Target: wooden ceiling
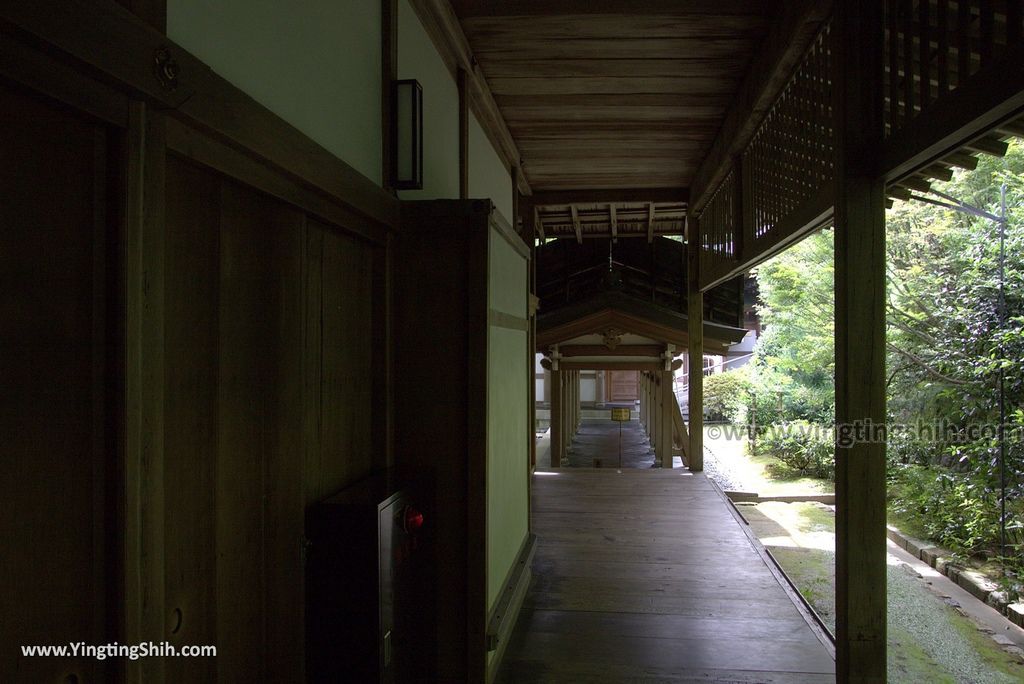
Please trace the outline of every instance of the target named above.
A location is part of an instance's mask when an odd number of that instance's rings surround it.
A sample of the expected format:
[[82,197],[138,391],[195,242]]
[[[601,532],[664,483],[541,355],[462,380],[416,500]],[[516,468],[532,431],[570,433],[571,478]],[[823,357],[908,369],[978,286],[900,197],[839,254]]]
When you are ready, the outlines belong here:
[[539,190],[672,187],[687,187],[707,154],[754,55],[769,30],[777,3],[737,0],[451,0],[474,55],[522,156],[523,170],[532,187]]

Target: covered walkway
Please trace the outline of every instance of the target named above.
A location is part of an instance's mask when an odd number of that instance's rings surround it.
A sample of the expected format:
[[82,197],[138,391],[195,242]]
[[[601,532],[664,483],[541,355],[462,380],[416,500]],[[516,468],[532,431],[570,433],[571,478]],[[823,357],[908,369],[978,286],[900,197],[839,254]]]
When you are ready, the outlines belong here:
[[[606,418],[592,418],[584,417],[572,438],[570,447],[567,451],[568,467],[579,468],[592,468],[596,467],[617,469],[621,463],[621,468],[650,468],[655,466],[655,452],[640,422],[636,419],[621,424]],[[538,468],[550,468],[550,449],[538,449]],[[682,467],[682,460],[677,454],[674,458],[674,468]],[[600,413],[610,413],[607,409]]]
[[584,683],[641,681],[832,682],[835,662],[748,538],[726,504],[703,474],[674,470],[565,469],[537,472],[533,479],[533,528],[538,538],[533,581],[498,677],[503,683],[560,682]]

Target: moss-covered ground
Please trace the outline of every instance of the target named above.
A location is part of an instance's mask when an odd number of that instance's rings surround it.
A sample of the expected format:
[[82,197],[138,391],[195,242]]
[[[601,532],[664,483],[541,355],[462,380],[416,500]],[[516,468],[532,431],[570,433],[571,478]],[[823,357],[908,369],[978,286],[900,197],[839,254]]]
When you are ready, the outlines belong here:
[[[889,681],[910,684],[941,682],[983,684],[1007,684],[1024,681],[1024,664],[1004,651],[989,637],[979,631],[973,622],[929,588],[928,584],[896,557],[888,555],[888,603]],[[738,506],[756,534],[829,628],[835,628],[834,585],[834,513],[830,507],[814,503],[770,503]],[[803,478],[799,480],[774,480],[765,468],[768,458],[746,456],[741,443],[709,439],[712,456],[742,489],[765,495],[804,494],[831,491],[831,483]],[[906,526],[908,533],[914,534],[913,526],[895,519]]]

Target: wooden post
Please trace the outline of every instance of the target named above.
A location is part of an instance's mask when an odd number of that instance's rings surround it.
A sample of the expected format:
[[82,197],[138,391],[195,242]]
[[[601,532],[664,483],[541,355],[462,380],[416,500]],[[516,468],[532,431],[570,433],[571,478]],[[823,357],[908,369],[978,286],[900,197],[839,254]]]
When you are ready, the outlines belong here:
[[836,117],[835,295],[836,430],[836,546],[837,682],[885,682],[887,671],[886,642],[886,566],[885,445],[880,435],[871,434],[885,422],[885,220],[884,187],[876,169],[876,156],[883,139],[883,94],[882,90],[884,22],[881,3],[835,3],[833,88]]
[[560,467],[563,451],[562,447],[563,429],[561,424],[562,404],[562,371],[553,368],[549,373],[550,381],[550,467],[555,468]]
[[651,405],[650,380],[648,373],[645,371],[643,374],[644,381],[643,396],[644,396],[645,412],[644,433],[650,443],[650,429],[651,413],[652,409]]
[[575,418],[574,425],[574,434],[578,432],[581,424],[582,417],[581,394],[582,371],[575,371],[574,392],[574,414]]
[[639,420],[642,426],[646,424],[646,399],[645,395],[646,389],[646,376],[644,372],[639,373],[640,390],[639,393],[640,401]]
[[[164,117],[139,100],[129,104],[129,124],[127,140],[127,196],[125,265],[126,329],[126,449],[124,470],[125,502],[125,594],[124,623],[125,639],[133,643],[162,640],[166,635],[164,555],[164,334],[164,280],[166,127]],[[165,675],[163,658],[141,659],[126,664],[126,682],[163,682]]]
[[673,443],[672,436],[674,403],[673,388],[673,371],[661,371],[661,407],[662,411],[659,419],[660,433],[659,445],[661,453],[660,460],[662,467],[671,469],[673,465]]
[[573,373],[572,394],[573,395],[571,407],[572,413],[572,433],[574,439],[579,429],[580,413],[579,399],[580,381],[580,371],[574,369]]
[[650,439],[655,451],[656,461],[660,454],[661,442],[660,428],[661,426],[661,401],[660,380],[657,374],[652,372],[650,375],[651,381],[651,396],[652,400],[651,411],[651,420]]
[[687,221],[688,297],[687,313],[688,317],[689,359],[689,443],[689,467],[691,471],[703,471],[703,324],[703,294],[699,288],[700,277],[699,224],[695,217],[690,216]]
[[563,394],[562,415],[561,419],[563,428],[562,432],[563,452],[563,458],[567,458],[572,439],[571,408],[571,403],[572,395],[571,391],[572,371],[567,371],[563,379],[562,388]]

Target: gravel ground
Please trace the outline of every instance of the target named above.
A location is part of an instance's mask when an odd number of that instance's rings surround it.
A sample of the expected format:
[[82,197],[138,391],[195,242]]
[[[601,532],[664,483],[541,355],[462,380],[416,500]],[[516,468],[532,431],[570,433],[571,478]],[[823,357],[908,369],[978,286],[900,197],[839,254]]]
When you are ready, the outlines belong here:
[[705,443],[704,452],[704,473],[722,489],[728,491],[745,491],[746,484],[737,469],[730,465],[730,459],[715,453],[722,447],[714,442],[715,449]]
[[[930,591],[912,569],[890,556],[888,571],[888,619],[890,654],[889,682],[960,682],[976,684],[1010,684],[1021,681],[1018,674],[1024,670],[1010,665],[1010,658],[1001,655],[988,637],[980,634],[969,620],[956,612],[955,608]],[[1017,676],[996,670],[997,665],[1017,670]],[[987,662],[982,654],[998,662]]]

